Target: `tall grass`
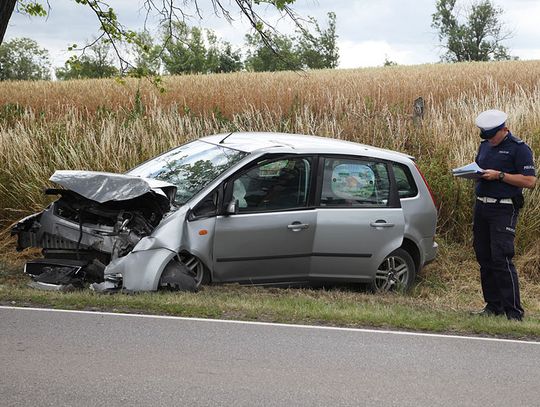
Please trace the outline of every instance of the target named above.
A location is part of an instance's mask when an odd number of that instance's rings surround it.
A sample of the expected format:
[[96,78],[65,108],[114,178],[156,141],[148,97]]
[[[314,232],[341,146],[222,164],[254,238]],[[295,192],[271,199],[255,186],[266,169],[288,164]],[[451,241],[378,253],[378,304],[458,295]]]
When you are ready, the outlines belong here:
[[[40,209],[47,201],[42,191],[54,169],[83,169],[122,172],[139,162],[188,140],[215,133],[233,131],[278,131],[319,135],[359,142],[409,153],[416,157],[439,202],[439,236],[450,242],[469,244],[472,202],[472,182],[452,179],[449,169],[473,161],[480,140],[473,119],[483,109],[500,108],[509,114],[508,124],[513,132],[530,144],[535,153],[537,168],[540,154],[540,61],[473,63],[298,73],[244,73],[171,77],[166,79],[166,92],[160,95],[148,83],[129,80],[123,85],[111,80],[92,80],[57,82],[0,82],[0,224],[4,226],[24,215]],[[523,264],[529,274],[538,278],[540,243],[537,236],[540,225],[540,187],[527,195],[527,206],[522,212],[518,245],[520,252],[531,254]],[[424,118],[419,124],[412,120],[412,102],[421,95],[426,103]]]

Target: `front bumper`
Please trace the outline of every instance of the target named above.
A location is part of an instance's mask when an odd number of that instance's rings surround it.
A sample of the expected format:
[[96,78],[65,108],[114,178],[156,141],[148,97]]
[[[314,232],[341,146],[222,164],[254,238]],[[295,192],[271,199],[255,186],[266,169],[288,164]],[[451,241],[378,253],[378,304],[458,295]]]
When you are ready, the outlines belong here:
[[104,273],[105,281],[110,276],[115,276],[122,275],[122,280],[123,288],[132,291],[154,291],[158,289],[159,279],[165,266],[178,254],[171,250],[163,248],[149,250],[143,251],[131,252],[125,256],[111,261],[106,267]]

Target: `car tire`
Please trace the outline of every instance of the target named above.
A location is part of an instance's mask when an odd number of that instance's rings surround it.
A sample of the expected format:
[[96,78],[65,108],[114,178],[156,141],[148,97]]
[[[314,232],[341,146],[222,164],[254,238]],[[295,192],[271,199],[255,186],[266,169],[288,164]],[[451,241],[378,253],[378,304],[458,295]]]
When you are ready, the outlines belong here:
[[191,253],[183,252],[179,256],[181,262],[188,268],[190,273],[195,280],[197,289],[201,286],[210,284],[210,275],[208,270],[199,258],[190,254]]
[[162,273],[159,283],[159,289],[167,291],[185,291],[196,292],[198,288],[196,281],[192,274],[185,264],[174,260],[167,264]]
[[386,257],[377,269],[375,277],[371,285],[372,290],[377,293],[393,291],[400,291],[405,292],[411,289],[414,283],[416,276],[416,269],[414,261],[408,252],[402,248],[398,248]]

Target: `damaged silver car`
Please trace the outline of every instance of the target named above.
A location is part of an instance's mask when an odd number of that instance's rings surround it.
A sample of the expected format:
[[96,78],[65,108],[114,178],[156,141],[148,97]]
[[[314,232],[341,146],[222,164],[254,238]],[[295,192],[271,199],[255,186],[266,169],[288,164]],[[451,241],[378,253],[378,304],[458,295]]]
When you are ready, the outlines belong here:
[[317,137],[275,133],[232,133],[205,137],[174,149],[144,163],[125,174],[82,171],[56,171],[49,180],[63,188],[47,189],[44,193],[60,197],[43,211],[23,219],[13,226],[12,233],[18,237],[18,251],[32,246],[42,248],[43,258],[29,261],[24,268],[36,287],[47,289],[90,286],[96,291],[152,291],[160,288],[194,290],[204,283],[235,282],[254,284],[294,284],[318,281],[369,282],[376,289],[385,291],[399,286],[410,287],[420,269],[436,256],[437,246],[434,240],[437,212],[429,188],[410,156],[349,142]]

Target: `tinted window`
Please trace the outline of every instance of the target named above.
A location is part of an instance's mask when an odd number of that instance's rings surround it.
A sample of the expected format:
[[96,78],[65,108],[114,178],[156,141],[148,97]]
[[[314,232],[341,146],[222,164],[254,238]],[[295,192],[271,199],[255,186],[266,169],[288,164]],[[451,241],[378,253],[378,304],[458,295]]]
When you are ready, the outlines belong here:
[[326,158],[324,162],[324,168],[320,206],[340,207],[363,206],[388,206],[390,185],[387,167],[385,163],[367,160],[357,159],[348,159]]
[[407,166],[403,164],[393,163],[393,169],[400,198],[404,198],[413,197],[417,195],[418,191],[416,184],[410,170]]
[[288,209],[306,206],[310,187],[311,159],[295,157],[290,158],[264,162],[251,169],[233,181],[233,198],[239,201],[239,213],[243,212]]

